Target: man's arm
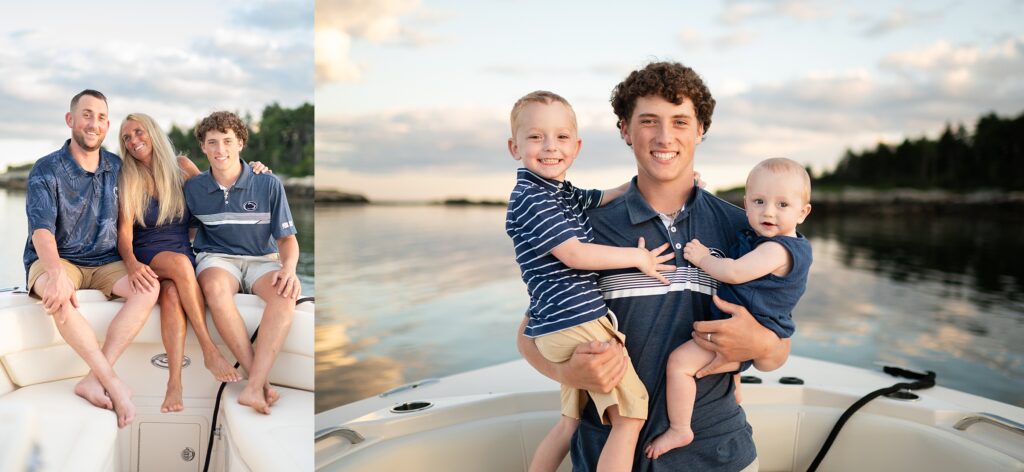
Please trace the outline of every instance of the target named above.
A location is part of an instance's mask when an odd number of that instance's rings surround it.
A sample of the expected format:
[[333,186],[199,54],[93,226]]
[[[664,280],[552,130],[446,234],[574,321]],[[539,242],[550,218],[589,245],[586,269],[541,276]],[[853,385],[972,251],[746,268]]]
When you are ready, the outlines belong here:
[[297,299],[301,291],[301,286],[296,274],[296,269],[299,256],[299,247],[297,239],[294,235],[288,235],[277,240],[281,264],[282,268],[274,274],[272,281],[272,285],[277,288],[278,295],[286,298]]
[[[77,299],[74,285],[62,266],[54,235],[50,230],[41,228],[33,231],[32,236],[32,242],[44,271],[47,277],[45,285],[35,289],[37,294],[42,298],[45,311],[51,314],[58,314],[66,303],[71,303],[73,307],[78,307]],[[64,319],[57,319],[57,323],[63,323]]]
[[[727,372],[722,366],[727,362],[753,360],[755,367],[765,372],[781,367],[788,358],[791,346],[789,338],[781,339],[772,331],[758,323],[745,307],[724,301],[716,295],[712,300],[722,311],[731,315],[728,319],[709,321],[699,321],[694,323],[693,339],[700,347],[717,353],[716,359],[696,373],[697,378],[713,374]],[[711,336],[710,343],[707,335]]]
[[579,345],[571,358],[567,361],[559,363],[552,362],[543,357],[532,338],[526,337],[524,333],[528,319],[524,317],[517,333],[517,348],[526,361],[541,374],[564,385],[580,389],[607,393],[620,383],[626,371],[628,359],[622,346],[618,342],[606,343],[595,341]]

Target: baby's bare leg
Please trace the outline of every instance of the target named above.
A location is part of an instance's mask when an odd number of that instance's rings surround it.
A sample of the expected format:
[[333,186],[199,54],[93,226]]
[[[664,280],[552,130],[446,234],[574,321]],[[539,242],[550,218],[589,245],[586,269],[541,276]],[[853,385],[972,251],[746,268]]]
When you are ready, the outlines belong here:
[[607,408],[606,412],[612,424],[611,432],[601,452],[597,468],[597,472],[614,472],[627,471],[632,469],[634,454],[639,433],[645,421],[640,419],[621,416],[618,411],[618,405],[614,405]]
[[714,359],[715,353],[705,350],[691,340],[672,351],[666,368],[667,409],[671,426],[644,449],[648,458],[655,459],[672,449],[690,444],[695,436],[690,426],[696,394],[695,373]]
[[558,423],[549,432],[538,446],[530,465],[529,472],[553,472],[557,469],[568,453],[571,438],[579,424],[579,420],[562,415]]

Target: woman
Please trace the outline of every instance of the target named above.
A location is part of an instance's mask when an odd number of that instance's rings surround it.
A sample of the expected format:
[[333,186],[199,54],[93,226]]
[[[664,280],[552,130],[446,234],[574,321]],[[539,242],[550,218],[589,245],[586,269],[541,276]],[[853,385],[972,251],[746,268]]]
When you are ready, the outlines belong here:
[[[120,129],[120,148],[123,165],[119,179],[120,213],[118,228],[118,250],[127,267],[133,288],[160,286],[161,329],[163,343],[167,351],[169,376],[162,412],[183,411],[181,378],[186,330],[186,317],[191,322],[203,353],[205,365],[221,383],[241,380],[241,376],[224,357],[213,342],[206,323],[204,300],[194,272],[195,261],[188,234],[189,215],[182,190],[184,182],[201,172],[187,157],[175,155],[168,139],[152,118],[144,114],[136,113],[127,116]],[[262,172],[266,167],[254,162],[256,172]]]

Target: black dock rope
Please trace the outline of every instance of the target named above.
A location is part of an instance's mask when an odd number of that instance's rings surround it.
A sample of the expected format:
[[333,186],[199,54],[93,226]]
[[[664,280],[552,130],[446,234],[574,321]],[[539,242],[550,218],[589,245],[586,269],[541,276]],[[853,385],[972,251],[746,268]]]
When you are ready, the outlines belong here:
[[831,431],[822,447],[809,467],[807,472],[815,472],[843,427],[853,414],[870,401],[880,396],[892,394],[902,390],[915,390],[931,388],[935,385],[936,374],[932,370],[924,374],[886,365],[882,370],[889,375],[910,379],[914,382],[903,382],[871,392],[854,403],[843,413]]

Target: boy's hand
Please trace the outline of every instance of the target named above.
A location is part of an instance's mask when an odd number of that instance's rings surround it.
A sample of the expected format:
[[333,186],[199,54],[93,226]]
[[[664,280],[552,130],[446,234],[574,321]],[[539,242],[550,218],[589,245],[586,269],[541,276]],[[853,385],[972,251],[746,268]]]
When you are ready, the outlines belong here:
[[638,241],[638,246],[641,255],[640,260],[636,267],[645,274],[658,280],[664,284],[669,285],[672,283],[658,271],[673,271],[677,268],[673,265],[661,264],[664,262],[674,258],[674,252],[668,249],[670,243],[666,243],[656,248],[648,251],[645,247],[645,241],[642,236]]
[[273,286],[277,288],[277,294],[282,297],[295,300],[297,299],[301,291],[301,285],[296,275],[294,270],[290,270],[283,268],[275,272],[271,281]]
[[693,239],[684,246],[683,255],[686,260],[698,267],[701,260],[710,255],[709,249],[702,244],[697,239]]

